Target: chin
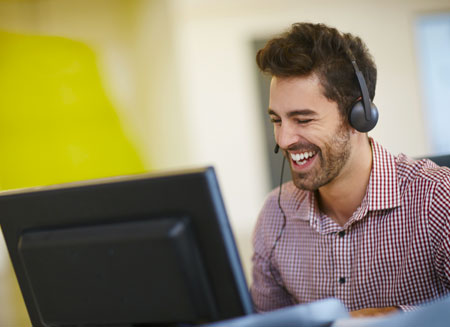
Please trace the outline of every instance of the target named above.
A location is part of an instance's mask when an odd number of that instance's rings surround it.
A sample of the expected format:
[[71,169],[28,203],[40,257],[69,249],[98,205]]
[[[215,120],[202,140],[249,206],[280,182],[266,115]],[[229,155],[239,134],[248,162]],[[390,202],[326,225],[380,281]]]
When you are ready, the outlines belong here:
[[298,188],[302,190],[309,191],[316,191],[321,186],[318,186],[312,183],[308,183],[303,180],[295,179],[294,177],[293,181],[294,185]]

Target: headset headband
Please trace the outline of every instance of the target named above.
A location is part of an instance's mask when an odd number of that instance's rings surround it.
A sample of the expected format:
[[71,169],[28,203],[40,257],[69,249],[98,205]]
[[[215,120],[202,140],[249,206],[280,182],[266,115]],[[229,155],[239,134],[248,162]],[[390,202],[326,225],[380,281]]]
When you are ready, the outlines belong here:
[[371,104],[370,97],[369,95],[367,86],[363,75],[361,71],[360,71],[355,59],[353,57],[351,61],[353,66],[358,80],[358,84],[362,95],[363,106],[365,114],[365,117],[367,121],[371,121],[372,119],[371,110],[370,112]]

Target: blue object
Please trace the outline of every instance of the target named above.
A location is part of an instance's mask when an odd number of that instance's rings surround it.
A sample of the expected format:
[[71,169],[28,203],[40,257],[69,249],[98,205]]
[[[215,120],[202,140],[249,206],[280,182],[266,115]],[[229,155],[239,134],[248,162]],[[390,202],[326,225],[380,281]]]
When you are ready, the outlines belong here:
[[399,327],[446,327],[450,326],[450,296],[437,301],[419,306],[416,311],[400,313],[378,318],[358,318],[337,320],[331,327]]
[[347,318],[349,315],[344,305],[339,300],[333,299],[328,299],[306,304],[292,306],[265,313],[255,314],[205,325],[209,327],[273,327],[277,326],[288,327],[320,327],[331,326],[334,321],[340,318]]

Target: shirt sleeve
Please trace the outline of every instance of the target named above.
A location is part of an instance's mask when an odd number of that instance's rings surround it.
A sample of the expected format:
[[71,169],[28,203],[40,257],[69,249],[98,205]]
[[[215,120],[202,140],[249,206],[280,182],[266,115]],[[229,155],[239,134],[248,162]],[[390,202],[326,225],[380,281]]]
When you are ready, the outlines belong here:
[[[256,311],[259,312],[269,311],[294,304],[290,296],[280,285],[281,279],[279,272],[274,263],[270,264],[269,260],[270,252],[275,241],[274,235],[278,232],[278,228],[273,229],[272,226],[267,226],[267,219],[273,220],[277,217],[273,217],[274,213],[270,208],[270,198],[263,208],[259,216],[253,236],[253,243],[254,251],[252,259],[253,266],[252,271],[252,276],[253,280],[250,290]],[[278,282],[274,280],[276,278]]]
[[434,192],[432,201],[430,207],[430,214],[429,218],[430,228],[430,234],[434,251],[435,269],[444,287],[448,290],[450,290],[450,175],[446,175],[436,187]]
[[421,308],[421,306],[419,305],[399,305],[398,308],[403,312],[412,312],[417,310]]

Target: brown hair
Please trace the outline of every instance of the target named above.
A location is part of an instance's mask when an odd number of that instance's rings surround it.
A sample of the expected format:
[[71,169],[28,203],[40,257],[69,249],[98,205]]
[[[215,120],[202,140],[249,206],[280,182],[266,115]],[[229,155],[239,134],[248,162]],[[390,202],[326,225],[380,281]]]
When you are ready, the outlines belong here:
[[277,77],[286,77],[307,76],[313,73],[317,74],[323,88],[325,97],[337,103],[342,115],[346,118],[350,107],[361,95],[355,72],[351,62],[354,59],[365,78],[371,100],[375,95],[375,91],[377,72],[375,64],[363,41],[359,38],[348,33],[341,33],[336,29],[323,24],[297,23],[292,25],[289,31],[267,42],[264,48],[258,51],[256,57],[257,64],[262,71]]

